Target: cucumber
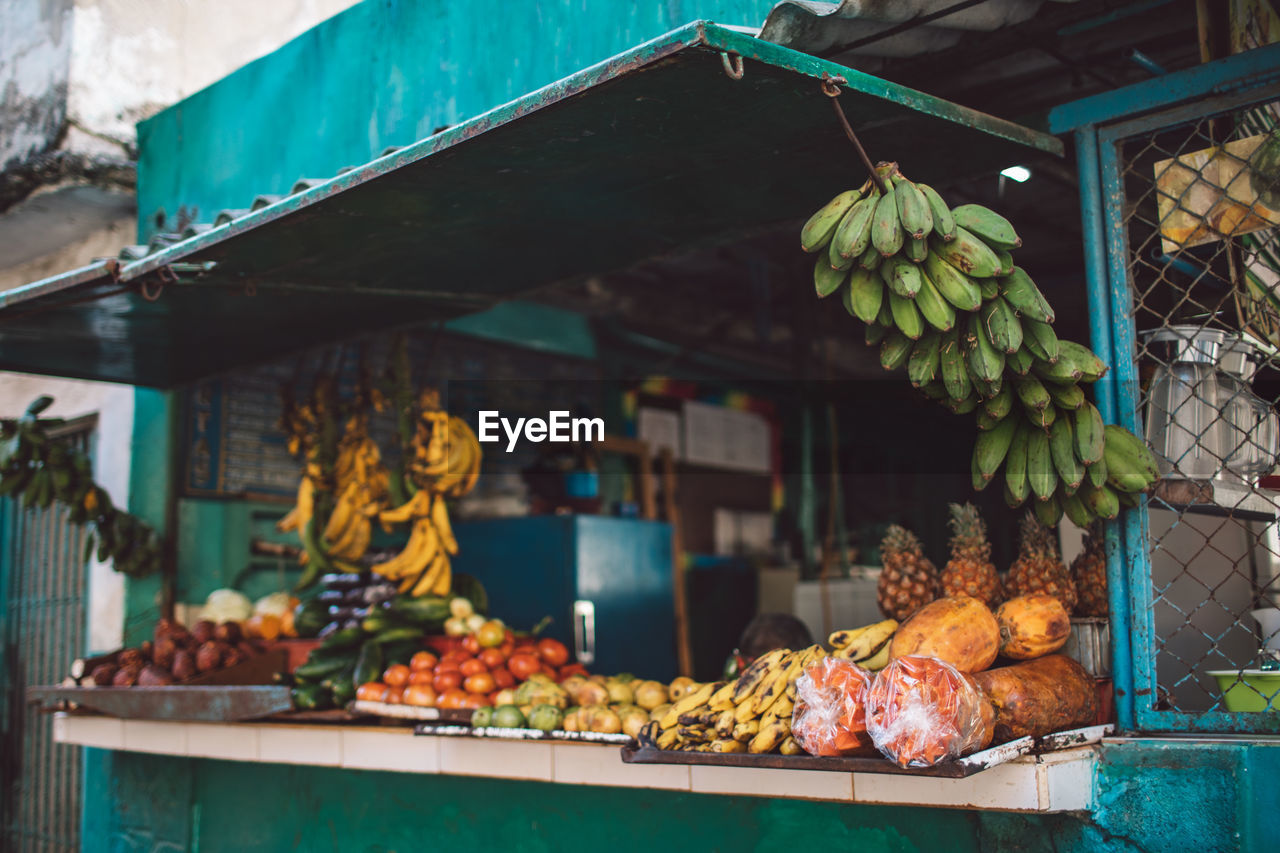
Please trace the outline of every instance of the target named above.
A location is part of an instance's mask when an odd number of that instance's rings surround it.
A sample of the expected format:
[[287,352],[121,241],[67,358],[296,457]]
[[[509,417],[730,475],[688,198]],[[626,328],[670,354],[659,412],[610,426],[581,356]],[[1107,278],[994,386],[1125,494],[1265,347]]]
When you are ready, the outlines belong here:
[[354,649],[365,640],[365,634],[357,625],[340,628],[329,634],[322,643],[319,650],[327,652],[345,649]]
[[382,648],[384,666],[389,666],[393,664],[408,664],[415,653],[422,650],[423,646],[420,639],[413,639],[385,644]]
[[380,679],[383,669],[383,656],[381,646],[375,641],[370,640],[364,643],[356,660],[353,675],[354,684],[359,685]]
[[294,687],[291,692],[291,696],[295,709],[302,711],[323,710],[331,706],[333,699],[331,692],[318,684]]
[[308,661],[295,669],[293,674],[295,678],[311,681],[325,678],[341,671],[352,664],[351,657],[337,658],[321,658],[317,661],[314,654]]
[[315,598],[301,603],[295,608],[294,617],[294,626],[299,637],[307,638],[316,637],[329,621],[327,613],[328,605],[322,601]]
[[364,632],[375,635],[392,628],[406,627],[406,623],[403,618],[397,618],[395,614],[385,609],[373,611],[361,621],[361,627]]
[[382,631],[373,637],[373,642],[380,644],[387,644],[413,640],[420,640],[426,635],[421,627],[407,627],[395,626]]
[[[354,697],[355,687],[353,680],[354,662],[350,666],[333,675],[326,678],[320,682],[320,686],[331,693],[334,697],[335,704],[344,705]],[[346,699],[340,698],[350,694]]]
[[347,680],[339,682],[333,687],[332,692],[333,700],[336,706],[344,708],[356,698],[356,686],[352,678]]
[[418,598],[407,596],[398,596],[390,601],[386,606],[387,611],[399,618],[428,627],[441,625],[451,616],[448,599],[435,596],[425,596]]

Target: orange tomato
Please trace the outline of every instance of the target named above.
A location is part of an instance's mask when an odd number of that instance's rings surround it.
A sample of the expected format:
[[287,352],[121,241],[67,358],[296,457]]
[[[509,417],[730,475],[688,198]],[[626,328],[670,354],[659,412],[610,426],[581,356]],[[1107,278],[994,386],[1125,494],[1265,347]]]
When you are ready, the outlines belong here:
[[500,648],[485,648],[480,653],[478,658],[488,669],[493,670],[503,666],[507,658],[502,652]]
[[491,673],[498,688],[503,689],[513,687],[516,682],[515,678],[507,668],[503,667],[495,668]]
[[436,674],[430,670],[418,670],[411,672],[408,684],[411,686],[416,685],[431,685]]
[[434,672],[438,673],[445,672],[460,672],[460,662],[456,659],[443,659],[434,667]]
[[388,690],[388,686],[380,682],[368,682],[359,686],[356,692],[356,699],[363,701],[369,701],[380,702],[384,701]]
[[523,681],[533,674],[540,671],[542,666],[538,658],[532,654],[518,652],[508,660],[507,667],[517,681]]
[[480,649],[480,644],[477,638],[474,634],[469,634],[464,636],[461,642],[461,648],[469,654],[474,655],[478,653]]
[[432,687],[439,693],[445,693],[450,690],[459,688],[463,681],[463,677],[461,673],[456,671],[447,671],[441,672],[438,669],[432,681]]
[[540,668],[541,672],[553,681],[558,681],[558,673],[555,668],[544,663]]
[[488,667],[481,661],[473,658],[463,662],[460,666],[460,672],[464,677],[468,677],[488,672]]
[[410,661],[409,666],[412,671],[433,670],[439,661],[439,658],[433,653],[426,651],[421,651],[414,654]]
[[395,664],[390,666],[384,671],[382,681],[392,688],[402,688],[408,684],[410,675],[410,671],[409,667],[403,664]]
[[569,652],[566,646],[557,640],[550,638],[544,638],[537,643],[537,651],[540,658],[549,665],[558,667],[566,664],[569,659]]
[[460,688],[452,688],[441,693],[438,698],[437,707],[444,709],[457,709],[465,707],[463,703],[467,701],[469,695]]
[[488,697],[482,694],[467,694],[461,701],[460,707],[473,710],[482,707],[486,707],[490,705]]
[[472,655],[458,647],[450,650],[441,656],[440,660],[442,663],[448,661],[460,661]]
[[496,683],[494,678],[489,672],[485,671],[468,676],[464,683],[464,688],[467,692],[475,694],[486,694],[492,692],[496,689]]
[[402,687],[388,687],[387,695],[384,701],[389,704],[403,704],[404,688]]
[[515,642],[509,638],[498,647],[503,654],[504,658],[508,658],[515,652]]
[[425,707],[434,707],[438,700],[438,693],[428,684],[411,684],[405,691],[403,699],[404,704]]
[[475,636],[480,648],[493,648],[502,645],[506,639],[505,627],[499,620],[490,620],[485,622],[477,629]]

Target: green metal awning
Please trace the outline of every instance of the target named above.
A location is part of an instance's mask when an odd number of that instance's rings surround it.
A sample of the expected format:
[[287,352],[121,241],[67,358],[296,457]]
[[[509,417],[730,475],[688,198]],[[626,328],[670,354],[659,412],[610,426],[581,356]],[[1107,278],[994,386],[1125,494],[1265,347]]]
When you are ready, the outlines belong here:
[[[898,160],[910,175],[935,183],[1016,163],[1030,149],[1061,155],[1057,138],[706,22],[696,22],[401,150],[131,261],[104,262],[0,294],[0,368],[164,387],[357,335],[474,312],[541,285],[621,268],[638,260],[803,216],[864,175],[818,87],[823,72],[847,78],[842,104],[873,158]],[[744,57],[742,79],[728,75],[734,55]]]

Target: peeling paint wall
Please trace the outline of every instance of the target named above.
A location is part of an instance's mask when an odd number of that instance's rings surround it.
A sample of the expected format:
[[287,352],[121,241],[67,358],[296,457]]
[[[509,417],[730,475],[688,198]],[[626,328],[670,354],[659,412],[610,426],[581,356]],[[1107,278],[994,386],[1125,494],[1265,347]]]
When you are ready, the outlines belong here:
[[71,53],[71,0],[20,0],[0,4],[0,171],[49,149],[57,140],[64,124]]

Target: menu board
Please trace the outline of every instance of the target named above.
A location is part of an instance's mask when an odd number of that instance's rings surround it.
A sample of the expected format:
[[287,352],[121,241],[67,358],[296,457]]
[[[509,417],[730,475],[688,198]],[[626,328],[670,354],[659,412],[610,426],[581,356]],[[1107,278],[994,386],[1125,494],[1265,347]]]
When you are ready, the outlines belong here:
[[[280,361],[198,383],[184,394],[184,442],[183,491],[187,496],[246,497],[262,500],[292,501],[298,486],[301,463],[287,453],[285,435],[280,427],[282,390],[292,388],[297,400],[305,400],[315,376],[320,370],[337,372],[340,396],[352,395],[359,377],[361,345],[354,344],[335,349],[310,352],[296,359]],[[599,416],[602,401],[598,370],[595,363],[567,356],[537,352],[451,333],[425,331],[409,338],[415,386],[431,385],[440,391],[442,405],[452,414],[465,418],[474,431],[480,410],[497,410],[505,417],[545,417],[548,411],[562,409],[579,416]],[[518,473],[532,462],[540,446],[522,442],[510,453],[503,444],[486,444],[482,473]],[[397,459],[392,413],[372,413],[369,430],[389,461]],[[387,361],[389,340],[365,343],[363,350],[371,374],[377,379]]]

